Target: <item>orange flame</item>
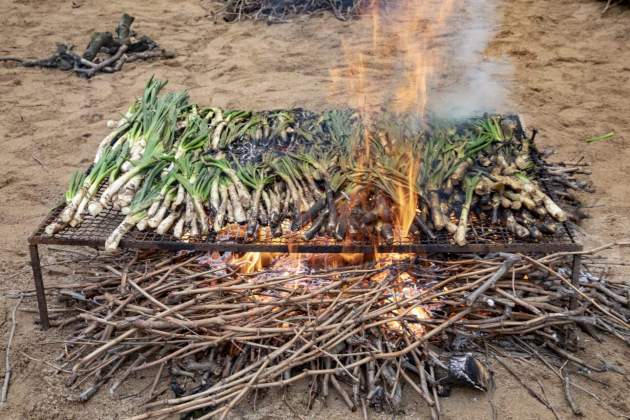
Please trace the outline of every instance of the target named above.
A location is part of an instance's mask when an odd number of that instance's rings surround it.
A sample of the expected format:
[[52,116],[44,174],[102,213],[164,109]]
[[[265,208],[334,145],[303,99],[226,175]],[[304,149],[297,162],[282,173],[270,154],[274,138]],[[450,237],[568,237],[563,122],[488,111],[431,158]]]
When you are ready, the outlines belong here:
[[415,162],[415,156],[410,149],[405,152],[405,159],[407,166],[405,181],[404,185],[399,184],[397,188],[399,221],[401,231],[400,233],[402,238],[408,237],[416,212],[418,197],[418,192],[416,189],[416,182],[419,167],[418,162]]
[[230,262],[230,264],[238,267],[240,272],[246,274],[252,273],[260,271],[264,268],[263,260],[268,258],[266,255],[263,259],[263,253],[257,252],[248,252],[239,257],[234,258]]
[[[344,65],[331,70],[332,94],[337,97],[341,96],[350,106],[359,110],[365,126],[364,141],[357,156],[357,165],[368,169],[372,153],[368,137],[373,113],[383,107],[388,107],[398,113],[409,113],[422,119],[426,118],[431,82],[447,63],[441,55],[446,53],[446,49],[440,48],[441,39],[449,26],[449,19],[458,0],[400,0],[388,4],[386,12],[382,13],[380,0],[373,0],[369,24],[371,28],[371,43],[363,46],[351,45],[347,42],[341,43],[344,54]],[[408,236],[416,213],[417,203],[416,180],[420,166],[411,150],[406,150],[401,163],[400,173],[405,179],[396,186],[397,215],[396,228],[401,239]],[[387,138],[391,150],[401,150],[400,145],[406,140],[401,138]]]
[[387,10],[387,14],[381,14],[381,1],[373,0],[370,21],[372,41],[369,47],[362,50],[355,45],[351,46],[347,43],[342,43],[345,59],[345,66],[331,70],[334,94],[340,94],[352,106],[367,114],[381,106],[391,105],[396,112],[411,112],[421,117],[425,116],[428,101],[430,81],[440,67],[445,65],[439,54],[444,52],[436,45],[439,37],[443,35],[448,26],[448,21],[454,9],[456,0],[397,0]]

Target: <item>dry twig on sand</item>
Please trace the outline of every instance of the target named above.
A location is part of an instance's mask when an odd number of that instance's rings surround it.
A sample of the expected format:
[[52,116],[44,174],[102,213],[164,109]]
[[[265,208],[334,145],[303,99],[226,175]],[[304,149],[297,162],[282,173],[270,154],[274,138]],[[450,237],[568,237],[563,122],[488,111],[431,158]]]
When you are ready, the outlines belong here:
[[16,327],[16,313],[23,299],[23,295],[20,295],[18,301],[13,310],[11,314],[11,326],[7,343],[5,351],[5,372],[3,384],[2,388],[0,391],[0,406],[6,404],[7,400],[8,392],[12,370],[10,362],[10,351]]

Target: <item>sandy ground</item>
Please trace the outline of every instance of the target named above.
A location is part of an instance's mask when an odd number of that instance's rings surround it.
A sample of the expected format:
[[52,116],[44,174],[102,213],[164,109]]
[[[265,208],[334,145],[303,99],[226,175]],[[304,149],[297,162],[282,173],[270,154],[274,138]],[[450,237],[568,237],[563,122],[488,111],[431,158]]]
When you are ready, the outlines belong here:
[[[188,88],[194,101],[222,106],[264,109],[298,106],[320,110],[331,103],[346,104],[346,96],[332,88],[329,69],[344,67],[342,43],[360,48],[370,39],[369,21],[341,22],[325,15],[274,26],[249,22],[231,25],[211,21],[206,3],[190,0],[175,3],[169,0],[101,2],[94,0],[0,0],[0,55],[46,56],[58,41],[70,41],[82,48],[92,31],[114,27],[122,10],[137,17],[136,30],[149,35],[179,56],[168,62],[136,63],[126,66],[123,72],[86,81],[68,73],[0,66],[0,239],[0,326],[2,358],[9,327],[8,316],[16,300],[6,298],[6,291],[31,288],[26,238],[64,190],[70,171],[87,166],[98,142],[107,132],[105,120],[117,118],[151,74],[170,80],[171,88]],[[580,239],[589,247],[628,238],[630,187],[629,107],[630,101],[630,10],[617,8],[600,18],[601,2],[593,0],[507,0],[500,3],[497,30],[486,52],[489,56],[505,56],[514,68],[506,79],[509,108],[522,114],[528,126],[541,129],[538,141],[542,146],[555,148],[558,157],[572,162],[582,157],[591,162],[596,193],[586,198],[594,216],[586,222]],[[12,357],[14,372],[7,406],[0,409],[0,419],[41,419],[118,418],[138,412],[137,390],[132,384],[125,389],[126,398],[114,400],[103,392],[85,405],[67,401],[63,380],[65,376],[26,356],[51,361],[61,349],[59,331],[42,332],[33,322],[33,313],[20,310]],[[497,374],[497,391],[485,396],[469,390],[456,390],[451,397],[443,400],[445,419],[492,419],[492,404],[499,419],[545,419],[554,417],[499,366],[494,366]],[[234,416],[246,418],[360,418],[334,399],[307,412],[303,407],[304,395],[297,386],[283,399],[277,396],[257,401],[256,412],[249,403],[237,408]],[[629,414],[628,377],[608,372],[599,376],[600,384],[580,377],[575,380],[600,396],[606,404]],[[562,419],[572,417],[555,376],[535,363],[512,362],[525,381],[540,389],[535,380],[541,380],[548,398]],[[585,337],[581,345],[589,347],[579,355],[596,363],[600,356],[630,370],[630,350],[612,339],[600,345]],[[627,248],[606,253],[613,263],[611,276],[619,282],[627,279]],[[584,393],[574,392],[587,418],[612,418],[611,414]],[[426,418],[430,412],[424,403],[408,395],[400,418]],[[612,131],[617,134],[612,141],[585,146],[584,139]],[[44,267],[48,282],[64,281],[64,267]],[[21,309],[35,308],[34,300],[27,299]],[[44,265],[53,259],[52,253],[43,256]],[[389,417],[373,413],[372,417]]]

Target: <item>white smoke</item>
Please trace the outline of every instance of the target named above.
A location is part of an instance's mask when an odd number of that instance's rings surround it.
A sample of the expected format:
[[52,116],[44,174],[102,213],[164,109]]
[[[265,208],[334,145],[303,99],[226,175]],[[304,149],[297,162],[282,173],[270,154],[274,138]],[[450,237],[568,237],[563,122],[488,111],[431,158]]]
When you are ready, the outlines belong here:
[[429,82],[428,111],[441,118],[462,118],[481,115],[485,112],[508,112],[506,99],[505,88],[511,76],[511,67],[508,61],[499,57],[489,57],[486,53],[487,47],[500,23],[497,18],[499,12],[496,0],[456,0],[457,5],[446,26],[442,42],[438,41],[434,47],[439,49],[440,65]]

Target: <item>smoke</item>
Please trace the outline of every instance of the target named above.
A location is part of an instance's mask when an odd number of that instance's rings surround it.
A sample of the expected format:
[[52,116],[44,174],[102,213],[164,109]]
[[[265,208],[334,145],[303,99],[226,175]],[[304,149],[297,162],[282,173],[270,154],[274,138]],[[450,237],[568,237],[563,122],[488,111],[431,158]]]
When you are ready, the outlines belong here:
[[433,76],[429,81],[428,112],[442,118],[462,118],[480,115],[485,112],[505,112],[507,107],[505,88],[510,79],[512,70],[508,61],[498,57],[489,57],[486,53],[487,47],[492,38],[499,23],[497,18],[498,8],[495,0],[459,0],[445,27],[446,32],[442,34],[444,42],[436,42],[435,47],[441,57],[438,70],[433,72]]
[[368,115],[383,108],[402,113],[413,113],[424,119],[431,117],[454,119],[478,116],[486,112],[506,112],[504,84],[509,80],[511,69],[507,61],[490,57],[485,52],[499,23],[497,0],[373,0],[372,17],[370,21],[371,41],[368,45],[363,36],[363,45],[351,42],[342,44],[344,52],[342,67],[331,69],[332,97],[343,97],[344,102]]

